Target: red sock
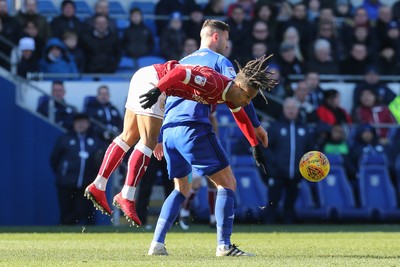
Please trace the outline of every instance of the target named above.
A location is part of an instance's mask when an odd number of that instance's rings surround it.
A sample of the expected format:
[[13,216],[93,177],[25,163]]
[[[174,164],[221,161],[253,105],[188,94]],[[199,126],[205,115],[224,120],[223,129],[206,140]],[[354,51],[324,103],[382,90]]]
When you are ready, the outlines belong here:
[[128,168],[127,177],[125,183],[125,185],[136,187],[144,174],[150,161],[152,150],[141,143],[138,143],[135,147],[128,161]]
[[108,179],[114,170],[119,166],[123,159],[126,153],[130,148],[123,140],[118,137],[113,140],[113,141],[106,150],[98,175]]
[[191,190],[188,197],[185,200],[182,205],[182,208],[188,210],[190,210],[191,204],[196,194],[196,191],[192,190]]
[[215,213],[215,203],[217,191],[217,189],[212,188],[208,188],[208,201],[210,213],[210,215],[214,215]]

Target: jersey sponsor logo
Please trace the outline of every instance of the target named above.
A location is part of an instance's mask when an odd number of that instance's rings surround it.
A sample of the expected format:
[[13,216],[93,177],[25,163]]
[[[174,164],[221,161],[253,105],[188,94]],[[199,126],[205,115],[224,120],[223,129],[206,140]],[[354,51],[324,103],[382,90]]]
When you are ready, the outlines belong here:
[[201,76],[195,76],[194,81],[195,83],[201,86],[204,86],[206,83],[207,79],[205,77]]
[[236,72],[234,68],[233,67],[229,67],[227,68],[229,73],[233,76],[236,76]]

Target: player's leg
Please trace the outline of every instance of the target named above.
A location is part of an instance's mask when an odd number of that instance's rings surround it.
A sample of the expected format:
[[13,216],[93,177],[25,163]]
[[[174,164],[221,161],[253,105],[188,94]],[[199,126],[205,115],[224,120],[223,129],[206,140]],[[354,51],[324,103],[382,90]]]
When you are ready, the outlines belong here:
[[183,203],[180,211],[179,218],[179,223],[182,229],[185,230],[189,230],[190,226],[190,212],[192,204],[193,201],[197,193],[201,186],[202,178],[202,176],[198,175],[194,168],[191,173],[192,181],[192,187],[187,197]]
[[[192,167],[185,159],[177,148],[176,143],[179,142],[184,138],[179,138],[179,127],[169,128],[163,130],[163,141],[164,157],[167,163],[169,179],[174,179],[174,189],[165,201],[162,208],[156,227],[153,240],[149,249],[148,255],[167,255],[164,244],[166,234],[178,216],[180,208],[190,191],[191,187],[191,182],[188,176],[191,173]],[[179,179],[174,177],[183,177]]]
[[175,221],[179,213],[180,208],[182,204],[188,195],[191,188],[191,184],[188,176],[179,179],[174,178],[175,188],[171,193],[165,201],[162,207],[156,226],[153,239],[148,252],[148,255],[168,255],[168,254],[165,248],[165,241],[166,235]]
[[211,228],[216,228],[215,210],[215,206],[217,191],[217,189],[214,183],[208,178],[207,179],[207,192],[209,211],[210,212],[209,219],[209,223]]
[[225,152],[219,141],[216,137],[210,126],[198,127],[191,134],[192,138],[185,141],[191,145],[182,147],[184,157],[199,171],[200,175],[207,175],[215,184],[218,190],[216,199],[215,212],[217,227],[217,238],[218,244],[216,254],[218,256],[249,256],[253,254],[243,252],[235,246],[231,244],[230,238],[232,233],[234,214],[234,192],[236,188],[236,181],[230,166]]
[[151,155],[153,150],[156,145],[162,123],[162,119],[155,117],[144,115],[137,115],[137,124],[140,136],[140,141],[135,145],[134,149],[129,158],[127,175],[121,192],[114,197],[114,204],[122,210],[127,219],[132,221],[141,226],[141,222],[136,212],[135,199],[135,194],[137,186],[143,176],[150,161]]
[[113,141],[108,147],[106,151],[100,168],[98,174],[93,183],[88,186],[85,191],[85,196],[89,198],[94,203],[95,207],[109,215],[111,214],[111,209],[108,204],[105,192],[108,180],[114,170],[118,168],[126,153],[132,145],[136,143],[139,138],[139,132],[137,126],[137,115],[131,110],[127,109],[125,114],[124,121],[123,132],[117,137]]

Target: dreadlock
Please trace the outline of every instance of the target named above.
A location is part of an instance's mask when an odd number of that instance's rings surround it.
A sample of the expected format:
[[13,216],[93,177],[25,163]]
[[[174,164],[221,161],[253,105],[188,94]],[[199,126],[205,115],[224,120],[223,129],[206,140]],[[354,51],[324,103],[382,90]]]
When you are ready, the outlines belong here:
[[269,91],[277,85],[279,81],[277,79],[271,78],[272,72],[267,71],[268,67],[264,68],[263,65],[266,61],[272,57],[272,54],[267,57],[264,55],[261,57],[250,61],[242,68],[239,63],[235,61],[238,66],[239,71],[235,79],[236,82],[239,82],[247,87],[260,91],[261,94],[268,104],[268,102],[263,92],[264,89]]

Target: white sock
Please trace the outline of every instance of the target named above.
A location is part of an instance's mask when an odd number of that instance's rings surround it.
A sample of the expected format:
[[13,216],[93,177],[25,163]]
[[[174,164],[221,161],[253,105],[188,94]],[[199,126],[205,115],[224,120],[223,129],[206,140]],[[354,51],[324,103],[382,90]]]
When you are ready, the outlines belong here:
[[186,209],[182,208],[180,211],[180,216],[182,217],[186,217],[190,216],[190,211]]
[[210,215],[210,223],[212,224],[216,223],[215,215]]
[[109,180],[103,177],[98,175],[94,181],[93,183],[97,189],[102,190],[100,191],[105,191],[106,189],[107,183],[108,181]]
[[136,189],[136,187],[125,185],[124,185],[121,192],[122,193],[122,197],[125,199],[132,201],[134,200],[135,193]]

